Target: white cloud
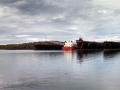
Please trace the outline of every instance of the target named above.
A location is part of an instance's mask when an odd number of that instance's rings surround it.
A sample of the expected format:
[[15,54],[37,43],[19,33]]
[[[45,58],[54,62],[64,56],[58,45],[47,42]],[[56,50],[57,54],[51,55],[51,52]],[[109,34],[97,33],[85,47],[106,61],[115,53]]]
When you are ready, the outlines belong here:
[[120,1],[118,0],[92,0],[93,5],[100,6],[104,8],[117,9],[119,9],[120,7]]
[[39,41],[39,38],[25,38],[29,41]]
[[28,37],[30,35],[14,35],[19,38],[24,37]]
[[100,11],[100,10],[97,12],[107,14],[108,12],[109,11],[103,10]]

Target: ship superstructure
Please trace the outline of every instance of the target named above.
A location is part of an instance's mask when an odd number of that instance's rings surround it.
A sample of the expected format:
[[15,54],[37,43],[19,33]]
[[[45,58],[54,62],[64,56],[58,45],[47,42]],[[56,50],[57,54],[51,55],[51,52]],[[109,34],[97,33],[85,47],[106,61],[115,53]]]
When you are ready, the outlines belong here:
[[85,41],[81,38],[78,39],[80,40],[76,40],[77,45],[77,49],[80,50],[95,50],[104,49],[104,44],[101,42],[89,41]]
[[75,44],[71,41],[66,42],[65,40],[64,47],[63,45],[62,50],[75,50],[76,48]]

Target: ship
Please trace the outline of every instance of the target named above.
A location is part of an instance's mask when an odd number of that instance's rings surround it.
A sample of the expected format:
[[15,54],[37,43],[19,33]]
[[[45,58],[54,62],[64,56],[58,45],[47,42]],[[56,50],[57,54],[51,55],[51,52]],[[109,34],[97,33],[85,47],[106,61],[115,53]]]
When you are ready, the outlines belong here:
[[104,44],[104,50],[120,50],[120,42],[110,41],[105,41]]
[[63,51],[67,51],[76,50],[76,45],[71,41],[67,41],[69,42],[65,41],[64,46],[62,48]]
[[64,42],[56,41],[44,41],[46,42],[42,42],[34,44],[35,51],[36,50],[62,50],[63,44],[64,46]]
[[104,48],[104,43],[102,42],[89,41],[85,41],[81,38],[78,39],[80,40],[76,40],[77,46],[77,50],[103,50]]

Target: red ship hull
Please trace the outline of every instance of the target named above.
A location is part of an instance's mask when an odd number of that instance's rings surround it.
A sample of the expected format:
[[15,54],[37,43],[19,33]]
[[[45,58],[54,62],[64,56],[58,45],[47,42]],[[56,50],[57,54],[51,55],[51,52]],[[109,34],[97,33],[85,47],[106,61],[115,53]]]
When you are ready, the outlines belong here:
[[64,51],[75,50],[77,49],[74,47],[62,47],[63,52]]

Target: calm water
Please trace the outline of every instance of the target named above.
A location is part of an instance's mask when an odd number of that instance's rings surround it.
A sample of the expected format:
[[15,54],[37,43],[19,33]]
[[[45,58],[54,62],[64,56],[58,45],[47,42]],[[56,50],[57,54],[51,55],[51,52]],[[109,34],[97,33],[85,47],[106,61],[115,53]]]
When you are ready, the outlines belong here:
[[0,90],[120,90],[120,52],[115,52],[117,51],[112,52],[94,51],[96,52],[90,51],[92,52],[83,52],[77,51],[73,52],[53,51],[34,51],[30,50],[26,51],[22,50],[18,50],[10,51],[12,50],[5,51],[7,50],[1,50],[0,53]]

